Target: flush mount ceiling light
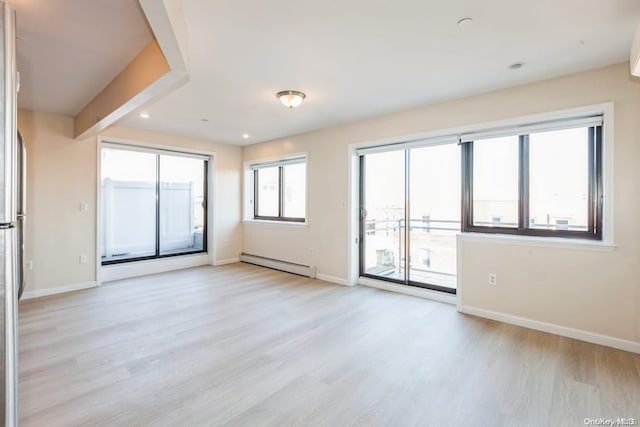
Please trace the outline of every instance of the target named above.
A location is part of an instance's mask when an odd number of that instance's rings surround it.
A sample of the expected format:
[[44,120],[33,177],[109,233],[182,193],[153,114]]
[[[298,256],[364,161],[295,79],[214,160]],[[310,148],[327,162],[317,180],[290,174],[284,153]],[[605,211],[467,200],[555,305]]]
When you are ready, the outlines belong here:
[[466,17],[461,19],[457,22],[457,26],[459,27],[463,27],[468,25],[472,23],[473,22],[472,18]]
[[276,95],[283,105],[290,109],[298,107],[306,97],[304,93],[297,91],[288,90],[286,91],[282,91],[277,93]]
[[140,113],[139,116],[144,119],[146,119],[150,118],[150,114],[146,113]]
[[242,138],[244,139],[248,139],[250,138],[250,134],[246,133],[244,133],[243,135],[242,133]]

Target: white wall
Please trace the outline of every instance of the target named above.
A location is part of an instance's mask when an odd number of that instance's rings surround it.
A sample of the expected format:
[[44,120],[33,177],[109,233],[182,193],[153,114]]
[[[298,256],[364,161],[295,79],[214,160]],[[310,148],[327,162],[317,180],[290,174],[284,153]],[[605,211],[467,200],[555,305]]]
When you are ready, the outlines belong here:
[[[26,293],[57,287],[90,283],[95,280],[95,226],[96,142],[78,142],[73,140],[73,117],[33,113],[20,110],[18,118],[18,126],[23,136],[27,152],[27,176],[26,237],[25,242],[26,260],[33,260],[33,270],[26,272]],[[78,206],[82,202],[88,203],[88,212],[81,213]],[[78,256],[86,253],[88,262],[80,266]]]
[[[33,260],[33,271],[27,271],[26,293],[41,294],[62,287],[90,284],[96,280],[96,206],[97,184],[97,137],[79,141],[73,139],[73,117],[19,110],[19,128],[24,137],[28,157],[26,251],[26,260]],[[218,144],[209,141],[137,129],[114,126],[99,135],[133,141],[216,153],[214,178],[216,198],[214,215],[216,239],[208,245],[215,245],[217,261],[236,258],[242,249],[242,228],[240,220],[241,151],[240,147]],[[89,210],[81,214],[79,206],[82,201],[88,203]],[[81,253],[87,255],[87,264],[78,264]],[[228,246],[223,245],[225,240],[229,242]]]
[[[252,161],[305,151],[309,154],[308,187],[308,228],[298,228],[268,224],[244,223],[244,252],[317,266],[318,273],[348,279],[348,222],[349,144],[392,138],[401,140],[403,135],[411,135],[608,102],[614,102],[614,243],[616,247],[612,252],[596,252],[573,248],[528,247],[509,244],[495,239],[462,242],[462,270],[465,305],[640,343],[640,194],[638,190],[640,149],[640,82],[629,77],[628,63],[614,66],[365,120],[350,124],[244,147],[243,161]],[[494,288],[487,284],[488,272],[498,273],[498,283]]]

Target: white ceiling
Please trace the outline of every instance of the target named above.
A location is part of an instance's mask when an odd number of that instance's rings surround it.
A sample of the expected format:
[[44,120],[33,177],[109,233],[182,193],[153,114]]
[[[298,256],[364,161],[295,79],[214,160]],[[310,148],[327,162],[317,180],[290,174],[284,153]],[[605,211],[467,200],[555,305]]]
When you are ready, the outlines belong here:
[[[145,120],[134,114],[123,120],[128,125],[167,131],[231,144],[248,144],[317,129],[394,111],[627,61],[634,30],[640,19],[640,0],[394,0],[353,0],[331,1],[291,0],[182,0],[189,41],[190,82],[147,108],[152,117]],[[150,36],[137,8],[132,10],[132,0],[15,0],[20,19],[21,63],[27,72],[21,106],[38,110],[74,114],[145,45]],[[274,96],[280,90],[301,90],[308,96],[299,109],[287,110]],[[527,66],[515,72],[506,67],[515,61],[525,61]],[[464,17],[473,17],[473,24],[459,28],[455,22]],[[252,137],[244,141],[242,133],[249,133]],[[38,4],[38,14],[29,6]]]
[[70,115],[75,115],[120,72],[153,37],[146,20],[136,0],[9,0],[16,10],[18,40],[17,44],[18,68],[21,74],[21,88],[18,100],[19,107],[31,110]]

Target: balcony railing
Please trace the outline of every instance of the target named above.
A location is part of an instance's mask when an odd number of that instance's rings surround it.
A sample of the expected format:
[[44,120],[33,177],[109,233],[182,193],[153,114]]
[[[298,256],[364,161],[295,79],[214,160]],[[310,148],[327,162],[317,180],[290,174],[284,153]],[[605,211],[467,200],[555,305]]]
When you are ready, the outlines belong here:
[[[410,231],[421,230],[425,232],[438,231],[452,232],[455,233],[460,231],[460,221],[454,220],[437,220],[427,218],[423,219],[409,219]],[[395,231],[405,229],[405,219],[395,219],[375,220],[365,220],[365,230],[366,234],[373,234],[379,231]]]
[[[455,236],[460,230],[460,220],[442,220],[427,218],[409,219],[409,230],[412,240],[410,251],[409,280],[416,282],[422,282],[452,288],[456,288],[455,271]],[[404,280],[405,274],[405,261],[404,236],[406,225],[405,219],[393,219],[375,220],[365,220],[365,235],[370,236],[365,242],[367,262],[365,261],[365,273],[381,277]]]
[[[417,230],[422,230],[426,232],[437,231],[453,232],[456,233],[461,231],[461,222],[458,220],[439,220],[427,218],[421,219],[410,219],[410,231]],[[372,234],[378,231],[402,230],[405,226],[405,219],[393,219],[377,220],[373,219],[365,221],[365,230],[366,234]],[[530,228],[540,229],[561,230],[575,230],[579,231],[587,229],[587,225],[560,223],[548,224],[531,222]],[[474,221],[474,225],[492,227],[517,228],[518,224],[513,222],[491,221]]]

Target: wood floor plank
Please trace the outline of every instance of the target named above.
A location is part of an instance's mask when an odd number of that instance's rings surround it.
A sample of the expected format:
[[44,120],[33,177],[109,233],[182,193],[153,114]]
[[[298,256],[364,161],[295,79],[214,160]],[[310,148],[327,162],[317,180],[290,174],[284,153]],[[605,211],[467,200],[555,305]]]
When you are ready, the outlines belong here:
[[364,287],[345,287],[247,264],[235,264],[221,267],[203,267],[114,282],[92,289],[21,302],[20,307],[20,420],[21,426],[187,426],[234,425],[268,426],[301,425],[405,426],[456,425],[500,426],[580,425],[585,417],[640,417],[640,355],[633,354],[458,313],[453,306]]

